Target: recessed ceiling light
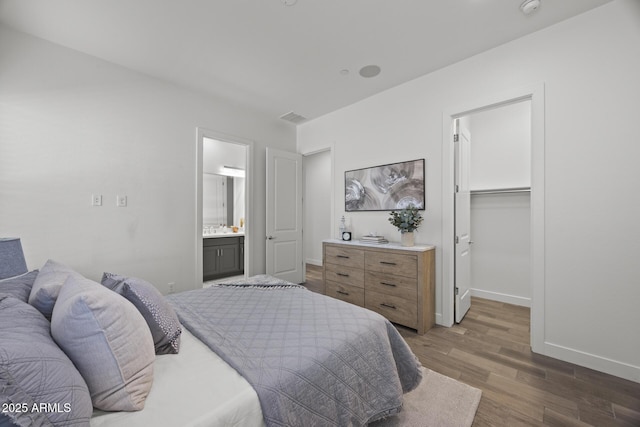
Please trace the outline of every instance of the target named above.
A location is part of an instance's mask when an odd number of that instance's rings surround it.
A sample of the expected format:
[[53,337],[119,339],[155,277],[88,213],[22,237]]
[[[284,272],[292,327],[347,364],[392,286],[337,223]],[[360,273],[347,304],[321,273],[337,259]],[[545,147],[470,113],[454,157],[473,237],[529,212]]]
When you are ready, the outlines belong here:
[[297,0],[283,0],[284,5],[287,6],[292,6],[296,4],[297,2]]
[[381,69],[379,66],[375,65],[369,65],[362,67],[359,72],[359,74],[363,77],[367,78],[371,78],[376,76],[381,73]]
[[340,69],[340,74],[344,76],[348,75],[350,71],[347,69],[342,69],[341,71]]

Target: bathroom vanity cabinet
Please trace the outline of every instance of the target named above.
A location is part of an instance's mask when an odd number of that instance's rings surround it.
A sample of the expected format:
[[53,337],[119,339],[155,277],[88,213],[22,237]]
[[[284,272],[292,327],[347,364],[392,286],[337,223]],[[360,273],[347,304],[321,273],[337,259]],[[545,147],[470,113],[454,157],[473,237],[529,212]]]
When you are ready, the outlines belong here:
[[207,237],[203,238],[203,280],[206,281],[244,274],[244,236],[231,236],[229,237]]

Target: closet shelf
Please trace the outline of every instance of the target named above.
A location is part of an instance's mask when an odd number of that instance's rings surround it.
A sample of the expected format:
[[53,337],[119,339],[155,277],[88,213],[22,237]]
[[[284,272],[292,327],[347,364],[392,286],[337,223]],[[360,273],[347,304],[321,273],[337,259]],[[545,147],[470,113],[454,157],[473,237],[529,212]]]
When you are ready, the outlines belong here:
[[524,193],[532,191],[530,187],[512,187],[510,188],[502,188],[490,189],[472,190],[470,191],[471,195],[492,194],[515,193]]

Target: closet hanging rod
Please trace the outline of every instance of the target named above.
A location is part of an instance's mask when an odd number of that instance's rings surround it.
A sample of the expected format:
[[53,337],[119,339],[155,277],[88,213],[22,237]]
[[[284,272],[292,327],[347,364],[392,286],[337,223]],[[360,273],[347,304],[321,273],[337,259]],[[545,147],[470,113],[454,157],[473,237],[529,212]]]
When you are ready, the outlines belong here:
[[532,188],[528,187],[513,187],[511,188],[488,189],[476,190],[472,190],[469,192],[473,195],[484,194],[492,194],[513,193],[517,193],[530,192]]

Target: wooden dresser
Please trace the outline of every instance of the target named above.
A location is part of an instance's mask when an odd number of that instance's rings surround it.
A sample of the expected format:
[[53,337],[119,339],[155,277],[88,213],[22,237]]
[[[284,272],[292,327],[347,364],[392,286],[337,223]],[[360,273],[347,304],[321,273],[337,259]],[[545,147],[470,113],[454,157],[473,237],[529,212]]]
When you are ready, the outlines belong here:
[[323,277],[327,295],[367,308],[384,316],[392,322],[415,329],[421,336],[435,324],[435,248],[431,246],[422,246],[404,247],[397,244],[376,245],[359,242],[346,242],[335,239],[323,241]]

